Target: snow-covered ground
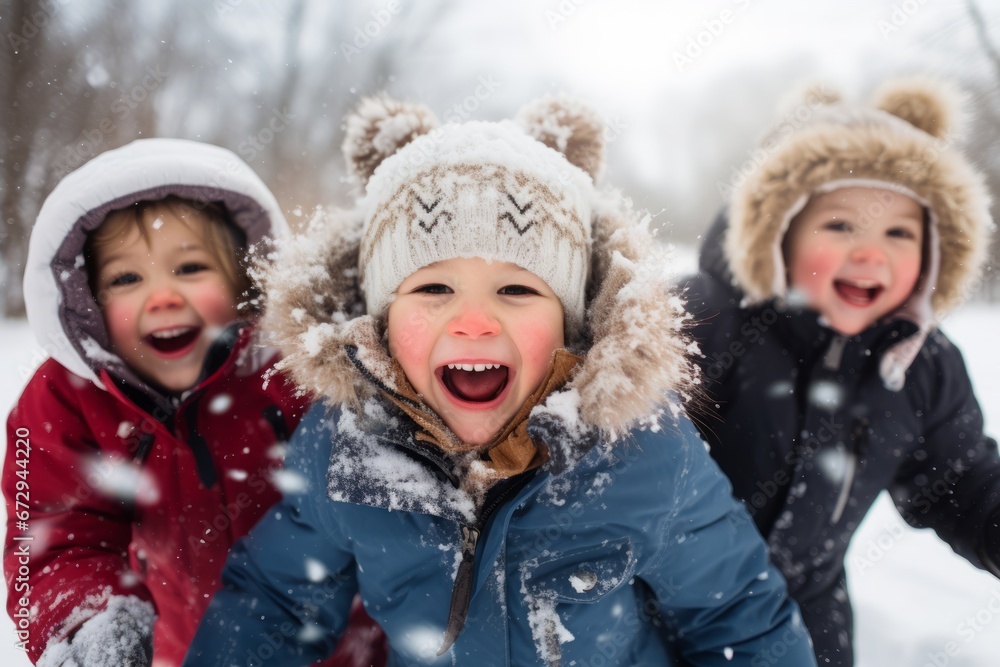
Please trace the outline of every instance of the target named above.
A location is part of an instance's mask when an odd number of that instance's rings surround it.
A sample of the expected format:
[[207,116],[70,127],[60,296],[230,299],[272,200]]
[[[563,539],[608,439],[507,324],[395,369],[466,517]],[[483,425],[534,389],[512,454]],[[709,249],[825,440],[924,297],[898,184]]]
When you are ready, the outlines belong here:
[[[857,644],[860,667],[995,667],[1000,661],[1000,582],[955,556],[948,547],[928,531],[915,531],[906,526],[883,496],[860,529],[849,554],[850,582],[856,608]],[[964,308],[950,317],[944,329],[963,350],[987,419],[987,430],[995,435],[1000,432],[1000,358],[995,335],[1000,329],[1000,307],[975,305]],[[44,357],[44,350],[35,343],[25,321],[0,321],[0,398],[0,414],[6,416],[32,371]],[[13,627],[6,614],[0,614],[0,665],[7,667],[27,667],[30,663],[15,646]],[[5,602],[5,590],[0,587],[0,601]]]

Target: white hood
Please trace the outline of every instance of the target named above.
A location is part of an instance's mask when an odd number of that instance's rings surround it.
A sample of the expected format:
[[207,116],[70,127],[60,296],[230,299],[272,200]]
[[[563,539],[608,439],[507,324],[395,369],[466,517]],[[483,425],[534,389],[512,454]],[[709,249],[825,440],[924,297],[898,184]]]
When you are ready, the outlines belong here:
[[24,281],[24,295],[29,323],[39,343],[57,361],[76,374],[101,386],[95,369],[110,366],[124,368],[124,364],[108,350],[108,340],[101,315],[91,295],[84,268],[83,249],[87,233],[99,226],[110,211],[128,206],[136,201],[158,199],[171,195],[217,203],[226,209],[232,221],[246,234],[248,244],[256,243],[266,236],[275,237],[287,232],[287,223],[273,194],[247,163],[227,149],[194,141],[156,138],[138,140],[120,148],[103,153],[61,180],[44,202],[31,234]]

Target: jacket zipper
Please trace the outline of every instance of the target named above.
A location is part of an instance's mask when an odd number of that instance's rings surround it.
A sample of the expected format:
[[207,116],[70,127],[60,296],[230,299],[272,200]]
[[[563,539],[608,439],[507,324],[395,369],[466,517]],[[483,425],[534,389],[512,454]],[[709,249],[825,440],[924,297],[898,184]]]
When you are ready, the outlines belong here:
[[[850,498],[859,463],[860,438],[864,437],[867,420],[863,419],[856,423],[849,444],[845,466],[846,470],[830,520],[831,525],[839,524]],[[838,371],[841,365],[848,338],[841,335],[835,335],[832,339],[823,360],[823,367],[829,371]]]
[[853,484],[859,468],[862,467],[866,453],[867,434],[869,421],[863,417],[856,422],[852,431],[846,466],[847,470],[831,518],[831,525],[836,525],[841,519],[853,489]]
[[476,524],[461,524],[462,540],[461,544],[462,558],[457,571],[452,593],[447,625],[442,645],[437,654],[441,656],[449,650],[456,640],[463,628],[466,620],[471,599],[473,575],[475,570],[475,556],[482,532],[492,514],[513,495],[520,491],[539,471],[533,470],[511,479],[506,487],[492,499],[477,519]]

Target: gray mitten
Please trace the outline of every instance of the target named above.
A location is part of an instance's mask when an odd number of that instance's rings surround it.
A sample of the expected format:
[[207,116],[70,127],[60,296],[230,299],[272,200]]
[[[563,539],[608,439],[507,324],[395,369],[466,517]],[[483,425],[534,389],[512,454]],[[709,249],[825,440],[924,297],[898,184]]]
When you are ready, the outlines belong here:
[[80,626],[68,641],[48,648],[37,664],[63,667],[150,667],[152,660],[152,631],[155,614],[151,604],[133,596],[112,596],[108,601],[106,608],[90,618]]

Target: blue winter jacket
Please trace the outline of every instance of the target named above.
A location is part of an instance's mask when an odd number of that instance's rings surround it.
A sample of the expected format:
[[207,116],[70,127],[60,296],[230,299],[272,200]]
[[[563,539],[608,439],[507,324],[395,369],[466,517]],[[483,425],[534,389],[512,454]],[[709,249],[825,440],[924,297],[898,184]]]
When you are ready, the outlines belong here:
[[[480,523],[447,497],[452,488],[444,472],[418,453],[419,445],[405,428],[391,430],[405,415],[384,420],[375,433],[357,433],[357,415],[316,406],[299,424],[286,464],[292,490],[233,552],[224,572],[225,588],[215,596],[189,652],[185,665],[306,665],[329,654],[347,623],[351,599],[359,590],[369,613],[384,627],[391,645],[390,665],[784,665],[799,667],[815,664],[808,637],[753,524],[686,417],[659,431],[636,431],[615,448],[595,447],[570,469],[558,475],[535,470],[512,480]],[[438,657],[464,545],[474,550],[470,602],[463,630],[445,655]],[[380,465],[405,468],[395,488],[378,488],[373,472]],[[478,540],[471,544],[467,536],[478,530]]]

